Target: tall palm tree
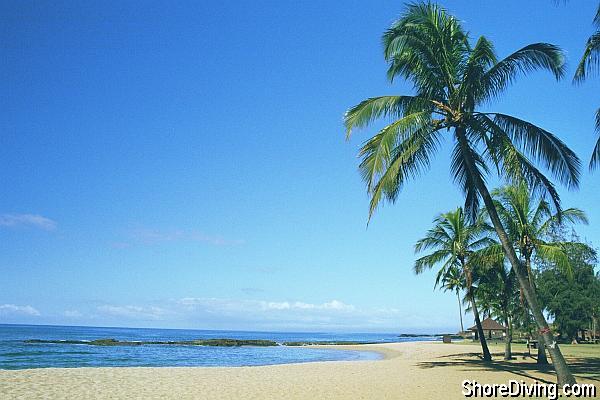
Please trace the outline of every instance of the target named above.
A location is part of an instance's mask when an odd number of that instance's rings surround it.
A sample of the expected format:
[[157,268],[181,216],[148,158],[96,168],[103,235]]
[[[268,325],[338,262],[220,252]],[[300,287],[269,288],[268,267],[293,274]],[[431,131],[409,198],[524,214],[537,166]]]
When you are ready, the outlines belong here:
[[[547,193],[558,208],[559,197],[553,184],[527,157],[537,160],[570,189],[578,187],[580,162],[576,155],[555,135],[531,123],[503,113],[477,111],[478,107],[496,98],[520,74],[539,69],[547,69],[558,79],[564,75],[564,58],[561,50],[552,44],[540,43],[527,45],[501,60],[497,59],[492,43],[482,36],[472,45],[460,22],[436,4],[408,4],[407,11],[383,34],[384,56],[389,65],[388,79],[405,78],[413,84],[415,95],[387,96],[370,98],[351,108],[345,114],[346,136],[378,119],[389,118],[394,120],[365,143],[358,154],[362,159],[359,167],[371,197],[369,217],[383,199],[394,202],[406,181],[425,172],[446,135],[453,143],[451,170],[455,180],[465,192],[465,210],[473,219],[481,199],[485,205],[503,248],[529,303],[538,326],[547,339],[551,338],[546,320],[526,277],[519,268],[519,260],[503,227],[486,184],[486,178],[494,169],[509,180],[525,180],[531,188]],[[550,350],[560,383],[575,383],[574,379],[559,349]]]
[[459,308],[460,325],[461,329],[461,333],[464,332],[463,316],[461,296],[461,291],[466,289],[466,284],[463,275],[461,271],[458,267],[454,266],[455,267],[450,267],[447,271],[441,270],[438,273],[436,280],[436,286],[441,283],[441,288],[445,291],[450,291],[455,292],[457,297]]
[[[600,3],[599,5],[594,20],[594,24],[597,30],[588,40],[583,54],[575,73],[574,80],[576,82],[580,82],[584,80],[589,73],[600,66]],[[600,162],[600,138],[599,136],[593,151],[590,163],[590,169],[596,168]],[[598,134],[600,135],[600,107],[596,113],[595,127]]]
[[[524,184],[508,186],[495,190],[492,194],[495,199],[495,205],[502,223],[520,258],[524,273],[527,277],[532,291],[535,292],[535,285],[532,267],[532,260],[536,258],[544,262],[550,263],[568,274],[570,270],[569,259],[562,243],[547,240],[555,230],[569,223],[588,223],[586,215],[582,210],[575,208],[564,209],[559,212],[553,213],[549,203],[543,199],[535,199]],[[547,364],[544,342],[543,338],[539,337],[538,356],[537,360],[538,364]]]
[[438,279],[449,275],[455,269],[459,272],[461,281],[464,277],[465,288],[474,316],[483,353],[483,359],[489,362],[492,358],[488,348],[474,296],[474,289],[476,277],[476,265],[471,263],[473,254],[489,245],[493,241],[485,234],[490,232],[490,227],[484,223],[483,218],[478,218],[474,223],[470,224],[461,207],[453,211],[442,214],[434,220],[434,226],[427,232],[426,236],[418,241],[415,246],[415,252],[419,253],[429,250],[433,252],[417,259],[414,268],[416,274],[420,274],[426,270],[432,268],[437,265],[441,265],[438,275]]

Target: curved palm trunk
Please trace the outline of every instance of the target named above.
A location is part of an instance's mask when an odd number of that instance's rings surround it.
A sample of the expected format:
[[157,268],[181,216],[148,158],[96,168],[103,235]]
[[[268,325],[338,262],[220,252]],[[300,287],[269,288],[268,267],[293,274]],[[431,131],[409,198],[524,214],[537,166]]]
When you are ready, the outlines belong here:
[[[486,208],[504,251],[516,275],[532,313],[541,335],[546,343],[552,343],[553,339],[549,327],[540,307],[537,298],[530,285],[528,280],[523,271],[515,251],[510,242],[499,217],[491,196],[484,182],[475,172],[475,163],[469,152],[470,148],[463,129],[457,128],[456,135],[463,153],[466,166],[474,180],[474,184],[482,197]],[[572,375],[564,358],[558,346],[557,345],[548,348],[557,376],[560,385],[577,383],[573,375]]]
[[461,333],[464,332],[463,317],[462,309],[461,305],[460,294],[458,290],[457,289],[457,294],[459,309],[460,323],[461,329]]
[[472,308],[477,328],[478,334],[482,348],[483,354],[483,360],[487,361],[491,361],[492,359],[487,343],[480,319],[478,310],[475,301],[472,291],[472,289],[469,289],[469,299],[472,305]]

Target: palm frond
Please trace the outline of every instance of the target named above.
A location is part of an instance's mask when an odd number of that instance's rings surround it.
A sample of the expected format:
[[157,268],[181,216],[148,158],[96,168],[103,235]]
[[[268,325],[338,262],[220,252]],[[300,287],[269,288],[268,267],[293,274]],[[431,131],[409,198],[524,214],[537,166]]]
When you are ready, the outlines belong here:
[[569,208],[563,210],[559,213],[550,216],[547,220],[540,224],[539,230],[540,234],[546,234],[550,232],[552,228],[567,222],[571,224],[581,223],[587,225],[589,222],[587,216],[583,210],[576,208]]
[[[475,183],[478,179],[485,183],[485,176],[489,171],[487,166],[481,156],[470,147],[466,150],[468,153],[467,155],[458,144],[453,149],[451,165],[451,171],[454,181],[460,185],[465,195],[465,211],[471,221],[474,221],[477,217],[480,201],[480,194],[476,187]],[[474,172],[472,173],[467,166],[466,161],[466,156],[475,161]]]
[[510,138],[512,143],[514,143],[533,158],[543,163],[545,167],[551,171],[555,177],[568,187],[577,189],[579,182],[580,161],[576,154],[563,142],[557,137],[551,133],[531,123],[509,115],[498,113],[487,113],[481,115],[493,116],[493,123]]
[[591,73],[600,66],[600,30],[591,36],[588,40],[585,47],[584,52],[577,67],[573,80],[576,83],[583,81],[587,75]]
[[[594,148],[590,162],[589,168],[592,170],[597,167],[600,162],[600,137],[599,137]],[[596,131],[600,136],[600,108],[599,108],[596,113],[596,119],[595,123]]]
[[459,91],[460,102],[468,109],[473,109],[478,101],[484,94],[483,78],[487,70],[492,66],[497,63],[497,59],[493,44],[483,36],[481,36],[472,50],[462,73],[463,78]]
[[366,148],[359,168],[364,179],[374,180],[367,184],[370,189],[371,198],[369,212],[369,220],[383,198],[391,202],[395,201],[399,192],[406,181],[416,177],[429,167],[432,155],[436,152],[439,146],[439,131],[430,127],[425,127],[410,135],[392,151],[389,159],[379,173],[373,174],[372,170],[375,166],[371,159],[374,153]]
[[467,37],[456,18],[448,14],[446,10],[433,3],[414,3],[407,6],[407,10],[384,34],[382,38],[385,59],[389,62],[388,79],[393,80],[397,75],[412,81],[418,93],[427,95],[432,98],[442,98],[446,88],[453,88],[457,75],[456,67],[465,55],[468,49]]
[[419,258],[415,261],[414,270],[415,274],[421,274],[426,270],[430,269],[437,264],[443,261],[447,258],[449,254],[445,249],[441,249],[434,252],[425,256]]
[[562,272],[571,279],[573,276],[573,269],[571,265],[568,257],[564,249],[559,246],[553,244],[539,243],[536,246],[536,256],[542,260],[552,263],[554,265]]
[[563,77],[565,70],[564,56],[562,50],[557,46],[546,43],[534,43],[520,49],[495,64],[482,78],[482,85],[484,88],[483,95],[478,98],[479,102],[496,97],[510,84],[514,82],[519,73],[525,74],[540,69],[548,70],[554,75],[557,80]]
[[349,139],[353,130],[362,128],[374,121],[381,118],[390,117],[401,118],[405,110],[411,111],[411,107],[418,105],[422,110],[427,109],[427,105],[432,109],[432,104],[425,99],[413,96],[379,96],[381,97],[368,98],[357,105],[349,109],[344,116],[344,122],[346,129],[346,139]]
[[383,128],[380,132],[364,143],[359,152],[359,157],[363,159],[359,167],[362,176],[367,185],[368,192],[372,191],[375,179],[383,173],[387,167],[393,152],[397,150],[399,144],[405,142],[412,135],[421,130],[425,129],[431,122],[427,111],[407,115],[395,121],[391,124]]

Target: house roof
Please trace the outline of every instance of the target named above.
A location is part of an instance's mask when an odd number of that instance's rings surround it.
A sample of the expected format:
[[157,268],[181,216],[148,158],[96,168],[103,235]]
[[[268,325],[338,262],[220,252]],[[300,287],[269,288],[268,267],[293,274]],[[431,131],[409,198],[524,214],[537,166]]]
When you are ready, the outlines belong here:
[[[483,330],[500,331],[505,331],[507,328],[500,324],[498,322],[491,318],[486,318],[481,322]],[[476,331],[478,326],[474,325],[473,327],[467,329],[470,331]]]

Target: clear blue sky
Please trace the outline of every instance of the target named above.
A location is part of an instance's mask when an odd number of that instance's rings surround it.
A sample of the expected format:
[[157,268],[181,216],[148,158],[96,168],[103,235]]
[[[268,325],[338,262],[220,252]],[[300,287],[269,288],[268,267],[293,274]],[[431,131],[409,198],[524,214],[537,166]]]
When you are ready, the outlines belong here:
[[[413,246],[436,214],[458,206],[462,200],[448,173],[448,154],[442,151],[429,173],[405,188],[397,205],[383,207],[366,230],[368,198],[357,171],[357,147],[372,131],[361,132],[349,143],[344,142],[343,111],[368,96],[411,92],[406,83],[387,84],[379,36],[403,10],[402,1],[328,2],[257,1],[253,2],[71,2],[5,1],[0,4],[0,42],[2,57],[0,72],[0,188],[0,322],[243,329],[386,331],[458,330],[457,303],[452,295],[432,291],[433,275],[413,276]],[[600,104],[600,77],[575,88],[569,79],[591,29],[597,0],[558,3],[550,0],[528,1],[474,2],[465,0],[443,2],[464,24],[474,37],[484,34],[495,43],[500,57],[531,42],[547,41],[562,46],[568,54],[569,78],[557,84],[544,72],[519,80],[491,110],[505,111],[532,121],[560,135],[587,164],[594,141],[593,113]],[[561,191],[565,205],[586,209],[592,225],[578,229],[584,237],[600,245],[599,171],[591,175],[585,168],[579,192]]]

